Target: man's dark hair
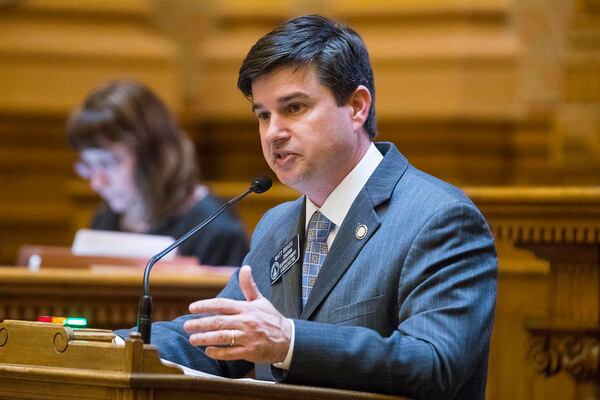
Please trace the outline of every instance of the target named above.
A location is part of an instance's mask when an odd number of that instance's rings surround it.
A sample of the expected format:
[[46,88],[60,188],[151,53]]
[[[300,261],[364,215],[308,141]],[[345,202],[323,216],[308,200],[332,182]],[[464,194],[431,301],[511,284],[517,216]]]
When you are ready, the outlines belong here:
[[359,85],[363,85],[370,91],[372,102],[367,120],[364,125],[367,132],[372,139],[376,135],[375,98],[374,79],[366,46],[359,34],[350,28],[318,15],[309,15],[290,20],[261,38],[250,50],[239,69],[238,88],[248,97],[252,97],[252,83],[261,76],[283,66],[315,66],[319,81],[331,90],[339,106],[346,104],[350,96]]

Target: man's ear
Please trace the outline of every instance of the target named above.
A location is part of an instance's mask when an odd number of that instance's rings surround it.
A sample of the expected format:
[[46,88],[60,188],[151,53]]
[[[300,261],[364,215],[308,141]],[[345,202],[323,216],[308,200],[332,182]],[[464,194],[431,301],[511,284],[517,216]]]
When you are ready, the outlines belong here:
[[372,98],[369,90],[363,85],[359,85],[352,94],[350,98],[350,104],[352,107],[352,119],[355,125],[355,130],[363,127],[368,117],[372,101]]

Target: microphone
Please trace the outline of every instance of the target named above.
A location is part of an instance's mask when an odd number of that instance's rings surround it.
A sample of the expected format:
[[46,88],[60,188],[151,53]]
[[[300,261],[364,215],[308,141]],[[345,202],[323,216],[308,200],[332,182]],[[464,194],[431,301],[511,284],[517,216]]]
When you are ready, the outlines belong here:
[[266,176],[261,176],[254,179],[249,187],[242,193],[226,203],[213,214],[162,251],[152,257],[148,262],[144,270],[143,285],[143,294],[139,301],[137,327],[142,339],[145,344],[149,344],[151,340],[152,306],[152,299],[150,295],[149,284],[149,275],[154,264],[206,226],[232,205],[238,202],[251,193],[263,193],[270,189],[272,185],[272,181],[270,177]]
[[272,181],[270,177],[265,175],[257,177],[253,180],[249,189],[250,190],[255,193],[260,194],[265,192],[270,189],[272,185]]

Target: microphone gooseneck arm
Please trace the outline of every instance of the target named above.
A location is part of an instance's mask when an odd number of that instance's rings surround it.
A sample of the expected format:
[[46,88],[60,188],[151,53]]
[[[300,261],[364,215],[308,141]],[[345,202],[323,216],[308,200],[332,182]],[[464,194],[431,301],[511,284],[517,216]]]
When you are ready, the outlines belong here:
[[267,177],[260,177],[253,180],[251,186],[238,196],[228,201],[213,214],[162,251],[152,257],[148,262],[144,270],[143,283],[143,293],[139,303],[137,327],[144,343],[149,344],[151,337],[152,309],[152,300],[150,293],[149,275],[154,264],[206,226],[232,205],[238,202],[251,193],[263,193],[271,187],[271,179]]
[[149,282],[149,275],[153,265],[169,253],[198,232],[220,215],[225,210],[248,195],[253,192],[252,188],[248,188],[243,193],[224,204],[219,210],[176,241],[150,259],[145,268],[144,275],[144,295],[150,295]]

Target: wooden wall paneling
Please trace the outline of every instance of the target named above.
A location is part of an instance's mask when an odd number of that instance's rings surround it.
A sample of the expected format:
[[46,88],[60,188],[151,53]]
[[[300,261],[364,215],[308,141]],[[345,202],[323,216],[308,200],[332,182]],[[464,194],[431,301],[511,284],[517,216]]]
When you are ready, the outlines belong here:
[[519,172],[512,169],[512,165],[506,163],[506,159],[515,153],[512,137],[517,130],[516,124],[505,121],[481,121],[470,119],[458,119],[450,121],[430,120],[410,120],[385,121],[379,124],[380,133],[376,140],[393,141],[402,153],[417,167],[433,175],[459,185],[463,182],[471,182],[475,185],[484,184],[492,180],[500,184],[511,182]]
[[73,177],[72,165],[75,157],[65,144],[63,119],[50,116],[33,116],[0,113],[0,177],[0,181],[3,191],[0,202],[23,203],[40,203],[40,201],[59,201],[64,199],[65,194],[60,190],[56,190],[64,180],[65,176]]
[[212,121],[204,123],[194,123],[189,129],[193,134],[197,149],[201,175],[204,180],[215,181],[240,181],[249,180],[258,175],[271,172],[263,157],[259,137],[257,121],[253,120],[243,121],[227,121]]
[[552,161],[553,155],[553,141],[549,133],[553,128],[553,111],[545,106],[537,109],[531,109],[528,114],[528,118],[517,125],[511,140],[510,148],[513,153],[514,162],[506,164],[512,172],[511,177],[506,183],[518,186],[534,185],[549,186],[557,184],[557,167]]
[[561,27],[566,33],[560,45],[560,65],[562,69],[561,92],[561,102],[556,108],[554,128],[552,132],[554,142],[552,162],[558,166],[558,178],[562,183],[596,185],[600,182],[599,170],[600,172],[600,50],[598,45],[600,41],[600,14],[597,2],[584,0],[569,1],[570,12]]
[[18,248],[22,245],[28,243],[45,243],[51,245],[67,246],[72,242],[71,224],[72,214],[60,206],[49,204],[36,205],[28,204],[20,204],[16,205],[2,204],[0,208],[0,265],[14,265],[17,255]]
[[56,2],[56,8],[49,2],[24,2],[0,14],[0,21],[3,27],[3,40],[0,44],[0,65],[3,71],[0,75],[0,83],[4,89],[0,95],[0,109],[33,113],[58,113],[64,116],[95,86],[107,80],[122,76],[135,76],[146,81],[158,91],[170,105],[177,106],[179,89],[176,75],[173,70],[173,46],[153,28],[146,8],[132,8],[130,12],[113,2],[114,9],[107,6],[95,8],[83,3],[79,6],[66,7],[63,2]]
[[71,215],[66,194],[61,188],[65,178],[73,175],[72,168],[73,156],[64,144],[63,123],[61,119],[50,116],[29,116],[25,114],[8,114],[0,112],[0,185],[1,189],[0,204],[0,264],[14,264],[17,249],[21,244],[42,241],[47,244],[64,245],[70,243],[70,234],[69,223]]

